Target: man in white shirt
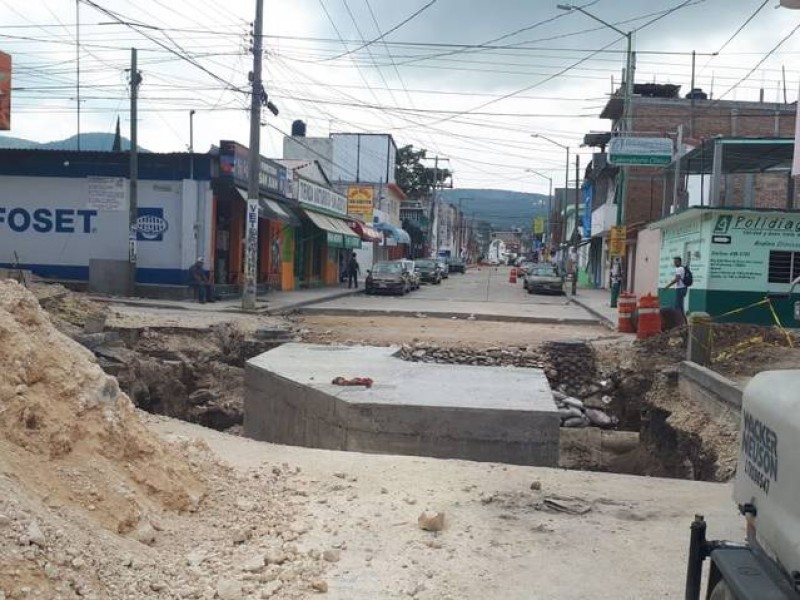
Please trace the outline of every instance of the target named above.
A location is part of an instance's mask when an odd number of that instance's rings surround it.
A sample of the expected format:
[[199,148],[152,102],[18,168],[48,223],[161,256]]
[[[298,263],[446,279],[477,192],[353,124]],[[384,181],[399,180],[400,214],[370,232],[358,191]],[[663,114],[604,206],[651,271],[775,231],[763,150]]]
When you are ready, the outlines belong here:
[[676,294],[675,299],[675,308],[681,312],[685,322],[685,313],[684,302],[688,289],[684,283],[685,269],[682,265],[682,259],[679,257],[673,257],[675,271],[673,280],[665,288],[675,287]]

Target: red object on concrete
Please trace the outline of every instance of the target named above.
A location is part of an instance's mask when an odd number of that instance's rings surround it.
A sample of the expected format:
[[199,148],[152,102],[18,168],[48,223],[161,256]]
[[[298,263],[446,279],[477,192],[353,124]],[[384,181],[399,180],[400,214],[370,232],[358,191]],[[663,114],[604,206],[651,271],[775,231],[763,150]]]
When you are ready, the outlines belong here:
[[367,388],[371,388],[374,382],[371,378],[367,377],[357,377],[349,379],[339,376],[332,380],[333,385],[352,387],[350,386],[362,386]]
[[619,295],[618,302],[618,331],[624,333],[635,333],[636,330],[633,324],[632,317],[634,311],[635,311],[637,302],[635,294],[623,292]]
[[640,298],[639,302],[637,339],[645,339],[661,333],[661,324],[660,303],[658,297],[651,294],[648,294]]
[[516,267],[512,267],[510,271],[509,279],[509,283],[516,284],[517,282],[517,272]]

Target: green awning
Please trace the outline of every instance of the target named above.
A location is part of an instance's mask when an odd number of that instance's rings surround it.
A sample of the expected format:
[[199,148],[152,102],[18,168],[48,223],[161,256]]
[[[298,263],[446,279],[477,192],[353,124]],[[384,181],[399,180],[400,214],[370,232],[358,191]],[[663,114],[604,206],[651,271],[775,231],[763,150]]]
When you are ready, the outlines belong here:
[[361,239],[347,224],[344,220],[324,214],[315,212],[307,209],[302,209],[305,214],[317,228],[325,232],[327,245],[334,248],[351,249],[361,248]]

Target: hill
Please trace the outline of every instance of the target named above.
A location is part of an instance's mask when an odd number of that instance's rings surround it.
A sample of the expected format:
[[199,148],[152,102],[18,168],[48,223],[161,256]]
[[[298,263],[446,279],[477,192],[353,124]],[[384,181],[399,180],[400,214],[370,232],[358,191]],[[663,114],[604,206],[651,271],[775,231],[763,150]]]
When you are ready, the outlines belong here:
[[440,197],[446,202],[458,206],[460,202],[462,210],[468,217],[474,213],[476,222],[483,221],[491,223],[494,230],[508,230],[515,226],[525,230],[529,229],[533,218],[537,216],[546,216],[548,203],[547,195],[490,189],[455,189],[453,190],[443,190]]
[[[21,138],[2,135],[0,139],[0,148],[17,149],[67,150],[77,150],[77,135],[61,140],[41,143]],[[105,133],[95,132],[93,133],[82,133],[80,137],[82,151],[112,151],[114,139],[114,133]],[[122,137],[122,150],[127,151],[130,147],[129,139]],[[140,147],[140,152],[148,152]]]

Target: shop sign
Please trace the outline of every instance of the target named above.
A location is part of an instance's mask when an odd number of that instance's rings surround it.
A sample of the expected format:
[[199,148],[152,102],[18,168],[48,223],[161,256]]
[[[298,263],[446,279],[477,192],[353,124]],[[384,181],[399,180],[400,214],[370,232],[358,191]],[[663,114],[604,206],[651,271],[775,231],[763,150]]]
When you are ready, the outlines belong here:
[[[784,290],[789,284],[769,283],[768,278],[771,251],[800,253],[800,216],[792,214],[720,213],[713,212],[713,219],[705,222],[703,236],[709,242],[708,289],[732,289],[748,291]],[[682,256],[680,252],[674,255]]]
[[[220,178],[229,179],[237,186],[247,189],[249,182],[249,150],[236,142],[226,141],[221,141],[219,150]],[[283,166],[262,156],[260,160],[259,171],[259,189],[261,193],[272,194],[286,197],[287,193],[288,170]]]
[[533,224],[533,231],[534,235],[539,235],[544,233],[544,226],[545,222],[543,217],[535,217]]
[[611,228],[609,242],[609,255],[612,257],[622,257],[625,255],[626,247],[627,231],[626,226],[615,226]]
[[373,223],[374,205],[374,188],[370,186],[349,186],[347,192],[347,214],[360,219],[367,223]]
[[296,197],[299,202],[323,208],[343,215],[347,215],[347,199],[340,194],[332,190],[303,179],[297,179],[295,183],[296,187]]
[[610,140],[608,158],[609,163],[618,166],[650,166],[661,167],[672,163],[673,149],[672,141],[668,138],[622,137],[615,137]]
[[0,52],[0,130],[10,130],[11,116],[11,78],[12,74],[11,59],[10,55]]

